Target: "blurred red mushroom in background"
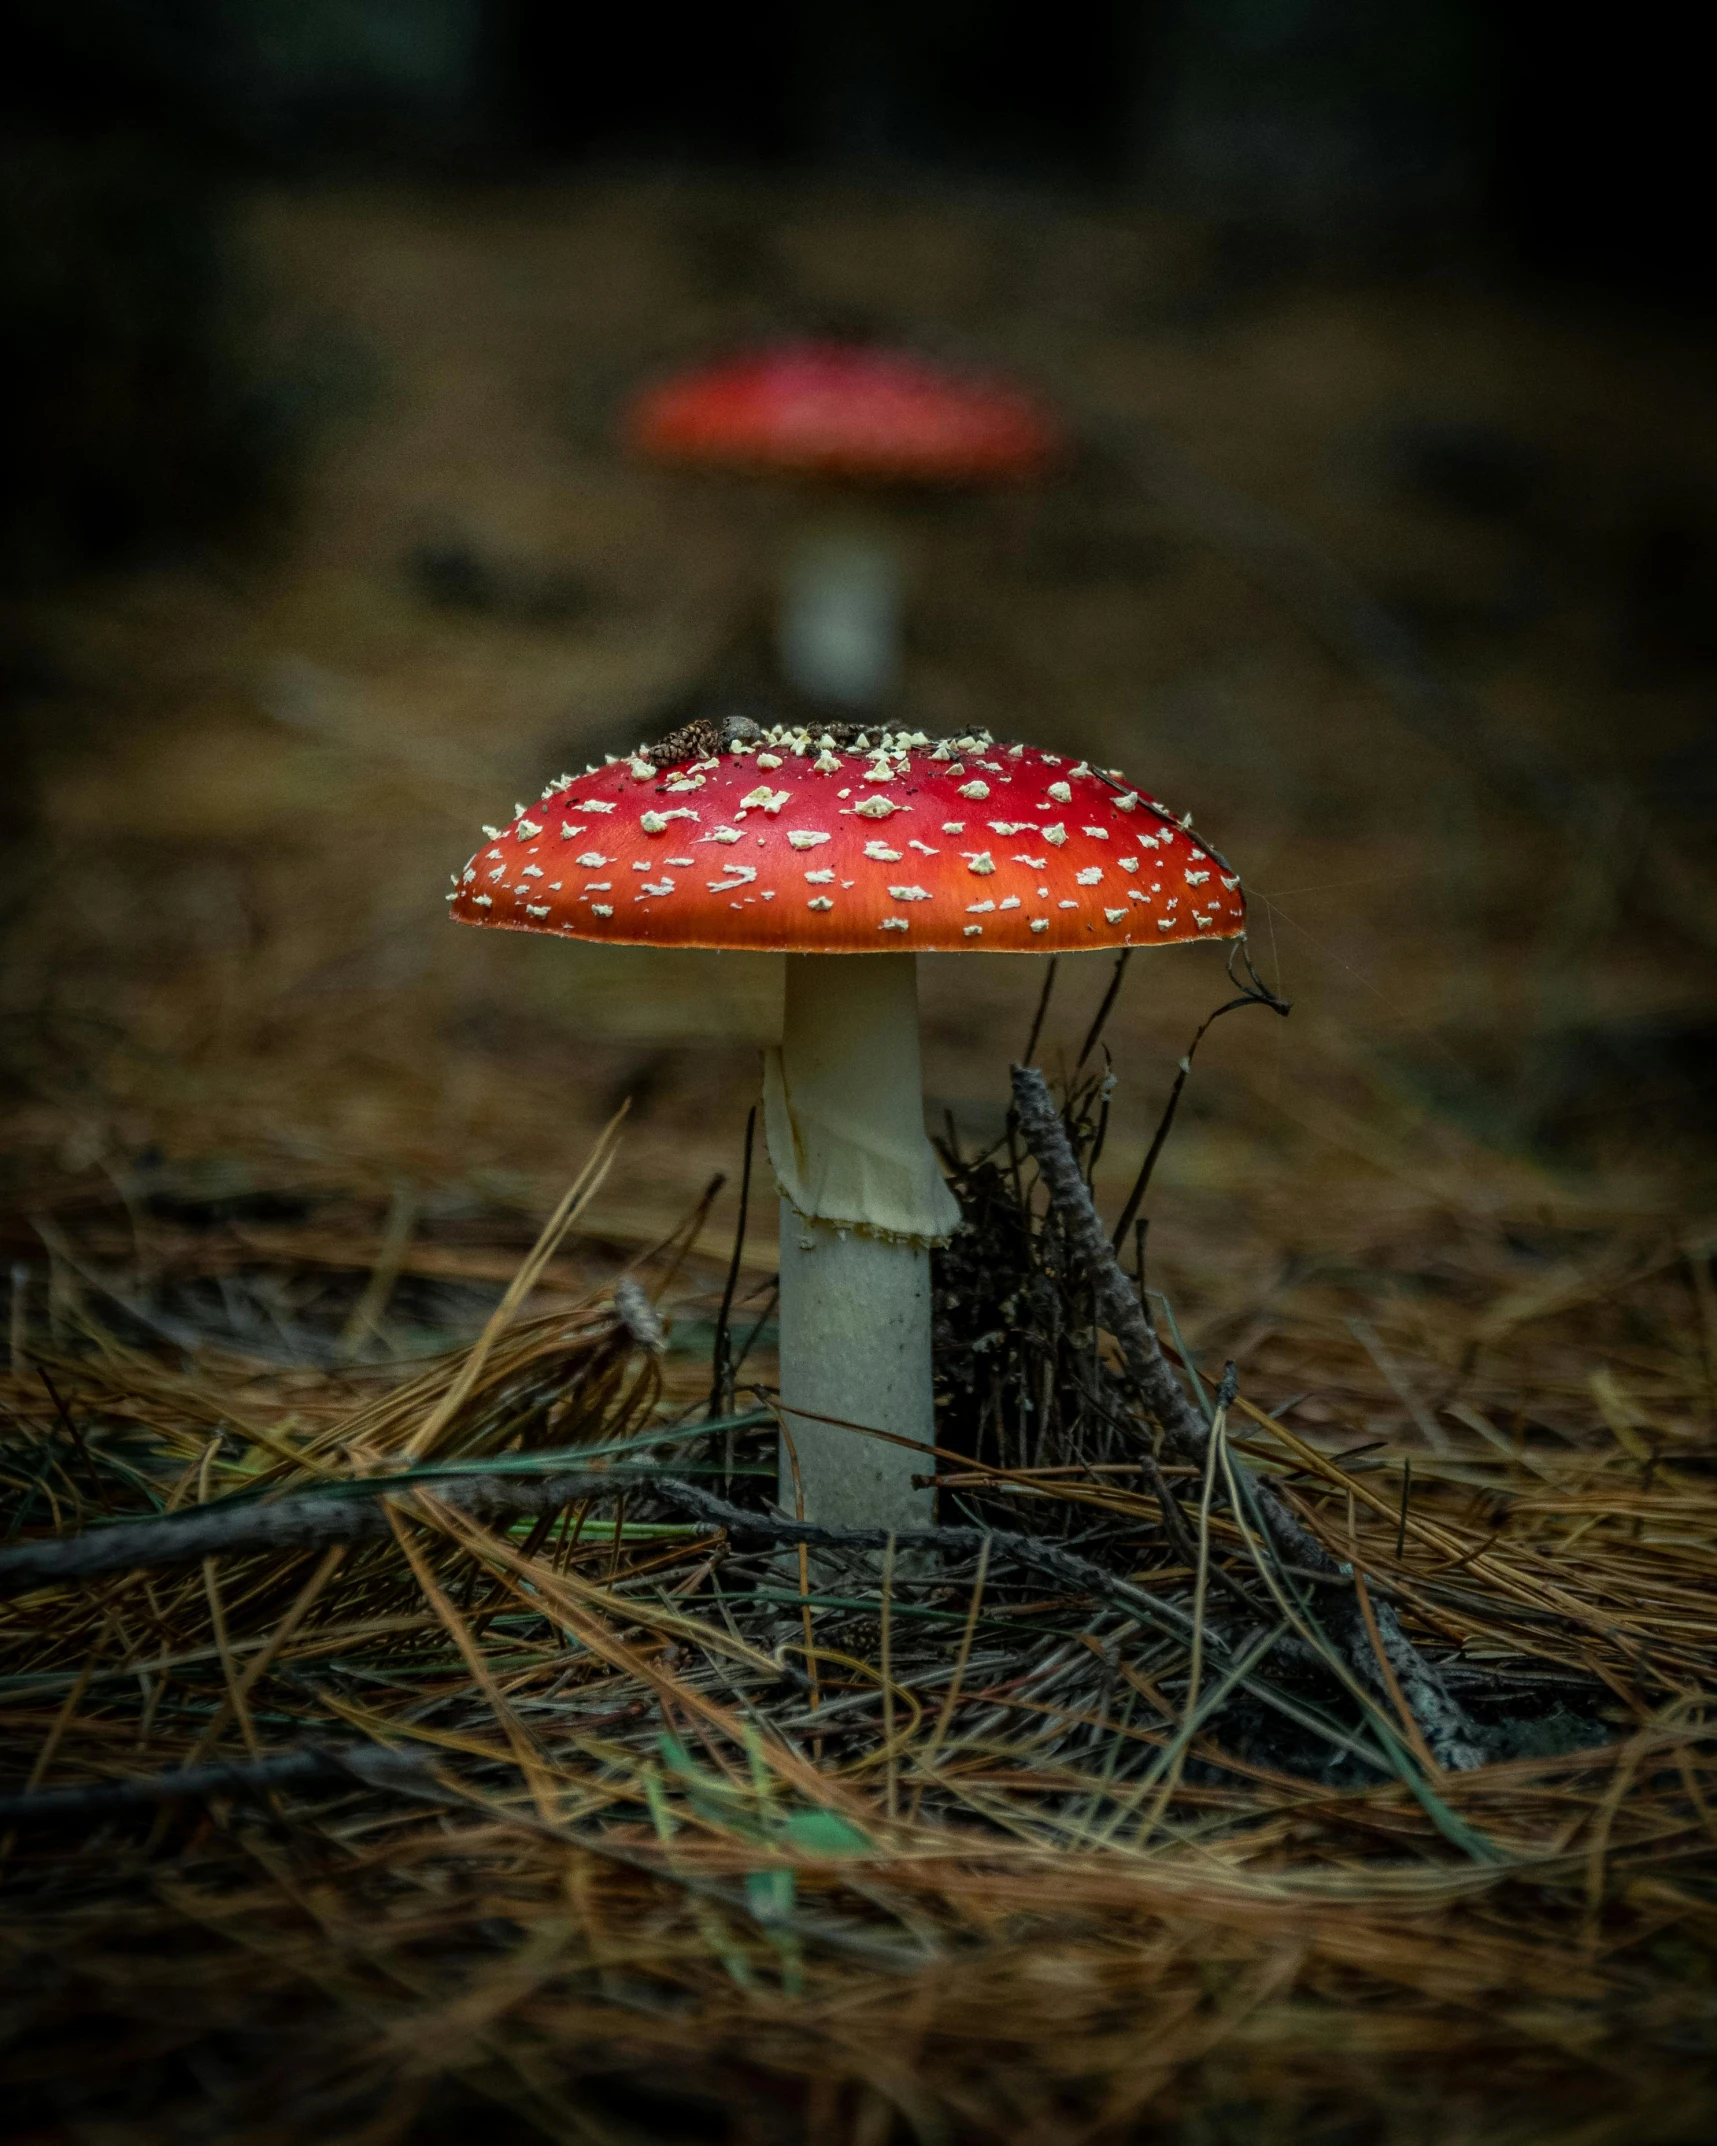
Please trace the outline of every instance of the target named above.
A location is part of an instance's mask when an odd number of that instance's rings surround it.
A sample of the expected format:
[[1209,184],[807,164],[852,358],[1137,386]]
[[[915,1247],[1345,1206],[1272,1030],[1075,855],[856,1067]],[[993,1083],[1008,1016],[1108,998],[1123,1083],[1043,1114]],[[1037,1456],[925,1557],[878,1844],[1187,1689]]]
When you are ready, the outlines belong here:
[[900,668],[903,569],[899,543],[881,515],[863,510],[863,495],[891,487],[955,488],[1021,482],[1045,473],[1061,451],[1064,436],[1049,414],[1019,389],[998,380],[953,371],[914,353],[820,340],[786,344],[697,367],[644,389],[627,412],[626,437],[635,448],[664,462],[794,478],[841,494],[794,543],[783,578],[776,628],[778,659],[786,682],[810,699],[860,713],[883,708],[895,688]]

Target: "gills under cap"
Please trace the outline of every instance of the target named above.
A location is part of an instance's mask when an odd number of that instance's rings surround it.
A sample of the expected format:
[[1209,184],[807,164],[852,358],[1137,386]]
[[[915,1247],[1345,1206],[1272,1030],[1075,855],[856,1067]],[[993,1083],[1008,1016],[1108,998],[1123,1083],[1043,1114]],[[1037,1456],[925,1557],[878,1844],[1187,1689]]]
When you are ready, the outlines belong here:
[[1165,805],[1127,786],[1118,774],[978,733],[934,742],[920,733],[846,734],[829,731],[780,730],[665,767],[645,753],[551,783],[540,801],[494,830],[455,880],[451,914],[464,923],[598,942],[739,950],[847,953],[946,951],[1048,953],[1236,938],[1245,930],[1245,902],[1237,873]]

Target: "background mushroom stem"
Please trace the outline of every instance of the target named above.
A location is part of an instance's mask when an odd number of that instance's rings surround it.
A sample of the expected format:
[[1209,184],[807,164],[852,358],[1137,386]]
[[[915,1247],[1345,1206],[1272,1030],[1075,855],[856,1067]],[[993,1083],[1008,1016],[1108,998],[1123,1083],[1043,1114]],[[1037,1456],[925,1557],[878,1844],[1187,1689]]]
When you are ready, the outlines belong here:
[[892,697],[900,672],[904,571],[899,547],[883,529],[852,519],[817,523],[796,538],[783,569],[776,631],[778,660],[786,682],[808,697],[859,710],[878,709]]
[[924,1456],[838,1426],[853,1423],[928,1443],[933,1438],[930,1248],[958,1226],[959,1211],[924,1131],[914,957],[908,954],[788,957],[782,1045],[767,1060],[765,1107],[769,1150],[781,1190],[780,1283],[781,1395],[792,1456],[783,1440],[779,1498],[790,1514],[802,1492],[805,1517],[837,1525],[921,1527],[930,1521],[931,1493],[912,1487],[911,1476],[927,1471]]

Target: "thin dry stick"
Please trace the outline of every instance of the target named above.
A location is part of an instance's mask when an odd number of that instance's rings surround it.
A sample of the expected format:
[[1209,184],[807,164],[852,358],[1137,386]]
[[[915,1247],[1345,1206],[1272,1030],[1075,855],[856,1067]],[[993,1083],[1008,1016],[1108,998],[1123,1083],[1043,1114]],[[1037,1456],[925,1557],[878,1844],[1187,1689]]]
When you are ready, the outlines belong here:
[[522,1723],[495,1681],[479,1646],[435,1579],[428,1564],[399,1515],[390,1505],[386,1510],[389,1523],[423,1593],[457,1647],[507,1739],[544,1822],[551,1823],[557,1815],[545,1766]]
[[[252,1690],[301,1623],[347,1554],[345,1545],[336,1545],[324,1555],[283,1617],[275,1624],[258,1652],[195,1745],[187,1763],[194,1766],[200,1762],[214,1746],[236,1706],[246,1705]],[[205,1570],[212,1569],[213,1560],[207,1560]]]
[[891,1822],[897,1815],[898,1761],[894,1736],[893,1686],[891,1668],[892,1587],[896,1550],[896,1536],[890,1531],[884,1553],[881,1576],[880,1631],[880,1670],[882,1683],[884,1734],[886,1756],[885,1779],[885,1809]]
[[1423,1436],[1431,1452],[1446,1456],[1454,1450],[1450,1438],[1423,1403],[1371,1324],[1363,1318],[1354,1317],[1347,1320],[1348,1329],[1364,1348]]
[[203,1584],[210,1611],[212,1630],[227,1688],[228,1702],[238,1721],[241,1735],[253,1761],[260,1756],[260,1748],[248,1706],[240,1689],[238,1673],[229,1638],[215,1559],[207,1556],[202,1563]]
[[1430,1749],[1419,1724],[1403,1695],[1384,1646],[1363,1574],[1356,1564],[1352,1574],[1356,1597],[1380,1673],[1404,1732],[1416,1756],[1433,1776],[1441,1770]]
[[[1159,1423],[1168,1444],[1188,1458],[1203,1461],[1209,1438],[1208,1426],[1183,1395],[1105,1232],[1042,1073],[1018,1064],[1011,1069],[1015,1114],[1076,1257],[1085,1267],[1095,1295],[1098,1316],[1118,1341],[1129,1373],[1150,1415]],[[1441,1765],[1466,1771],[1485,1762],[1472,1722],[1385,1604],[1378,1621],[1391,1659]],[[1272,1483],[1249,1477],[1249,1486],[1278,1554],[1289,1564],[1320,1574],[1338,1575],[1338,1566]],[[1369,1683],[1376,1675],[1358,1618],[1350,1613],[1344,1638],[1348,1656]]]
[[[118,1524],[67,1537],[26,1544],[0,1553],[0,1599],[47,1586],[63,1586],[146,1567],[197,1562],[204,1557],[290,1551],[382,1537],[388,1534],[387,1499],[410,1488],[373,1476],[334,1493],[321,1489],[275,1500],[217,1501],[195,1512]],[[626,1483],[604,1470],[569,1469],[532,1476],[473,1472],[437,1482],[438,1499],[477,1519],[511,1518],[557,1510],[582,1498],[619,1495]]]
[[[820,1691],[810,1599],[809,1568],[809,1549],[802,1539],[796,1547],[802,1624],[806,1657],[806,1672],[810,1682],[810,1709],[816,1712],[820,1706]],[[794,1488],[795,1518],[804,1520],[804,1499],[801,1475],[793,1437],[784,1416],[777,1416],[780,1434],[786,1449]],[[821,1758],[821,1742],[813,1746],[817,1757]]]
[[395,1287],[416,1219],[417,1205],[415,1189],[407,1182],[396,1186],[382,1240],[367,1282],[339,1337],[340,1356],[354,1358],[367,1340],[380,1333],[380,1321]]
[[470,1394],[494,1344],[538,1282],[572,1224],[600,1188],[617,1153],[619,1128],[631,1104],[624,1101],[600,1134],[578,1176],[570,1186],[467,1355],[460,1372],[422,1426],[403,1448],[404,1456],[413,1460],[428,1452]]
[[1211,1532],[1211,1516],[1218,1465],[1223,1455],[1227,1413],[1226,1403],[1217,1409],[1209,1439],[1198,1514],[1197,1553],[1189,1677],[1182,1732],[1176,1741],[1150,1814],[1139,1829],[1140,1841],[1147,1840],[1157,1829],[1182,1777],[1185,1756],[1195,1732],[1201,1691]]
[[915,1789],[911,1817],[916,1823],[925,1787],[933,1776],[936,1759],[958,1702],[974,1638],[987,1575],[991,1545],[987,1536],[981,1547],[968,1610],[951,1682],[938,1715],[928,1747],[918,1762],[922,1776]]

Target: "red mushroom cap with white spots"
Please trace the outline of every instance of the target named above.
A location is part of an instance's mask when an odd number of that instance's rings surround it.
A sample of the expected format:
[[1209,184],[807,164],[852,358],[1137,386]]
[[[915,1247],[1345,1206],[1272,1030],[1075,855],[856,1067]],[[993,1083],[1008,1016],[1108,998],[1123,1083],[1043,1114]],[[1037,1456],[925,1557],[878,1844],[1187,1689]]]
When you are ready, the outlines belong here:
[[963,484],[1022,479],[1042,473],[1062,449],[1060,430],[1039,406],[1008,384],[950,371],[911,353],[832,343],[796,343],[712,363],[645,389],[630,408],[625,431],[632,444],[659,459],[757,471],[885,483]]
[[1185,822],[1118,776],[1032,748],[968,736],[933,743],[921,735],[880,734],[876,747],[840,746],[800,733],[774,733],[714,756],[663,768],[640,756],[559,781],[487,838],[456,880],[451,913],[463,922],[599,942],[716,949],[851,953],[898,950],[1042,953],[1233,938],[1244,932],[1245,906],[1238,875]]

